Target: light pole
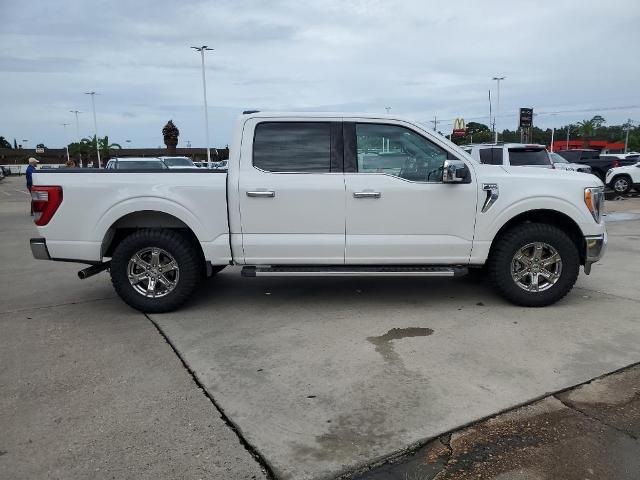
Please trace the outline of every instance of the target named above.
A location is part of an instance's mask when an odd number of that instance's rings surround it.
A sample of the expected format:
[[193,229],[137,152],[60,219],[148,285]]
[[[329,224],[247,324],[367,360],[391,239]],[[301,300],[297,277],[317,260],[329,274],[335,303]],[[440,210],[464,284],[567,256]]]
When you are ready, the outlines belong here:
[[96,92],[93,91],[89,92],[84,93],[91,96],[94,125],[94,132],[96,140],[96,150],[97,156],[98,168],[101,168],[101,163],[99,147],[99,143],[97,125],[95,105],[95,98]]
[[[78,145],[80,145],[80,141],[79,124],[79,120],[78,115],[83,112],[76,110],[71,110],[70,113],[74,113],[75,114],[76,126],[76,140],[78,143]],[[78,167],[82,169],[82,157],[79,149],[79,162]]]
[[567,127],[567,131],[566,144],[565,149],[568,150],[569,150],[569,146],[570,134],[571,127],[570,123]]
[[201,58],[202,71],[203,93],[204,103],[205,125],[205,137],[206,141],[207,161],[207,167],[211,169],[211,159],[209,141],[208,109],[207,104],[206,82],[205,69],[205,51],[209,51],[214,50],[205,45],[199,47],[190,47],[193,49],[201,53]]
[[386,114],[390,114],[389,113],[392,107],[385,107],[386,113]]
[[70,125],[68,124],[70,123],[62,123],[64,134],[65,147],[66,149],[67,162],[70,162],[70,158],[69,153],[67,136],[66,131],[66,126]]
[[27,145],[28,141],[27,139],[23,139],[22,141],[24,145],[24,149],[27,149]]
[[496,77],[491,78],[497,82],[497,96],[496,113],[494,121],[496,123],[495,134],[495,143],[499,142],[498,141],[498,135],[497,118],[499,117],[500,113],[500,82],[506,78],[505,76],[500,77]]

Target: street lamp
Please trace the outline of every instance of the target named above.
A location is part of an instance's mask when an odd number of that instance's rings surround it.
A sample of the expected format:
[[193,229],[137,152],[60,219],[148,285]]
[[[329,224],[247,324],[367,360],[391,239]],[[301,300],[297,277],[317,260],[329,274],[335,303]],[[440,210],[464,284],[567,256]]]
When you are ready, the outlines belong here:
[[499,142],[498,141],[498,135],[497,118],[499,117],[500,113],[500,82],[506,78],[505,76],[499,77],[496,76],[496,77],[491,78],[497,82],[497,98],[496,113],[495,117],[494,122],[496,122],[495,133],[495,143]]
[[101,168],[101,161],[100,156],[98,136],[97,125],[95,105],[95,98],[96,92],[93,91],[89,92],[84,93],[91,96],[94,125],[94,132],[96,140],[96,144],[97,160],[98,168]]
[[22,141],[24,145],[24,149],[27,149],[27,145],[26,145],[28,141],[27,139],[23,139]]
[[211,168],[211,158],[209,144],[209,136],[208,115],[207,98],[206,87],[205,64],[205,51],[209,51],[214,50],[205,45],[199,47],[192,46],[191,48],[201,53],[202,76],[203,88],[204,107],[205,121],[205,136],[206,142],[207,160],[207,164],[208,168]]
[[70,162],[70,157],[69,153],[67,137],[66,130],[66,126],[70,125],[68,124],[70,123],[62,123],[61,125],[63,126],[64,134],[65,147],[66,149],[67,162]]
[[389,113],[392,107],[385,107],[386,113],[386,114],[390,114]]
[[[81,137],[80,139],[79,126],[79,120],[78,115],[82,113],[84,113],[83,112],[76,110],[71,110],[70,113],[74,113],[75,114],[76,126],[76,140],[80,145]],[[79,154],[79,163],[78,167],[82,169],[82,158],[80,150],[77,151],[79,151],[78,156]]]

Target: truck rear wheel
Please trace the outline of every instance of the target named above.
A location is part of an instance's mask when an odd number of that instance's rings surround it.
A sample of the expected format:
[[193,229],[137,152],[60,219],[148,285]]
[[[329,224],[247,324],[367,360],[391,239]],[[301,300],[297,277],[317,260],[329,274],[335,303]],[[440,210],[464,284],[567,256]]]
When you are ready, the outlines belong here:
[[572,288],[577,279],[580,263],[579,254],[575,244],[564,231],[551,225],[536,223],[526,223],[512,228],[499,238],[491,253],[489,260],[489,274],[492,282],[502,296],[514,304],[531,307],[540,307],[552,304],[564,297]]
[[110,268],[112,283],[119,296],[132,307],[143,312],[158,313],[172,311],[184,303],[192,293],[202,275],[203,266],[199,252],[195,250],[191,241],[179,232],[165,229],[143,229],[135,232],[123,239],[114,252]]

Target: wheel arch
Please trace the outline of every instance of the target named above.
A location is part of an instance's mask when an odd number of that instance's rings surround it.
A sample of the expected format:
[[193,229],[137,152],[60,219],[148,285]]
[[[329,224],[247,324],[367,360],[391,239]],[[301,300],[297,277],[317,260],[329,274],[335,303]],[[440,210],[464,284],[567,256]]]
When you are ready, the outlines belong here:
[[556,210],[544,209],[537,209],[523,212],[511,218],[501,227],[493,238],[489,252],[489,256],[493,251],[495,246],[504,233],[518,225],[526,223],[540,223],[552,225],[560,229],[566,233],[576,246],[580,258],[581,264],[584,264],[585,258],[585,245],[584,236],[578,224],[569,216]]
[[123,239],[136,230],[145,229],[166,229],[177,230],[190,240],[197,249],[204,261],[204,252],[196,234],[190,226],[181,219],[176,216],[163,211],[153,210],[138,210],[125,214],[112,223],[107,229],[103,237],[101,248],[101,257],[111,257],[114,251]]

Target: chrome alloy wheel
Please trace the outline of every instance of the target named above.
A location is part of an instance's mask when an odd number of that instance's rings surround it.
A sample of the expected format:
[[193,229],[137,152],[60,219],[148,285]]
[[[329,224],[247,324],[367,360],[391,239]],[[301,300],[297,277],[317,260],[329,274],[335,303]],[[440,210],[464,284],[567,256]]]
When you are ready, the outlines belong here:
[[179,268],[175,259],[166,251],[157,247],[149,247],[138,251],[130,259],[127,266],[127,275],[130,283],[136,292],[148,298],[159,298],[167,295],[177,286],[179,279]]
[[613,185],[614,190],[619,193],[625,193],[629,188],[629,182],[626,177],[617,178]]
[[562,270],[562,260],[557,250],[548,244],[543,242],[534,242],[526,245],[519,249],[514,256],[511,263],[511,275],[515,283],[524,290],[530,292],[538,292],[546,290],[552,287],[559,280]]

